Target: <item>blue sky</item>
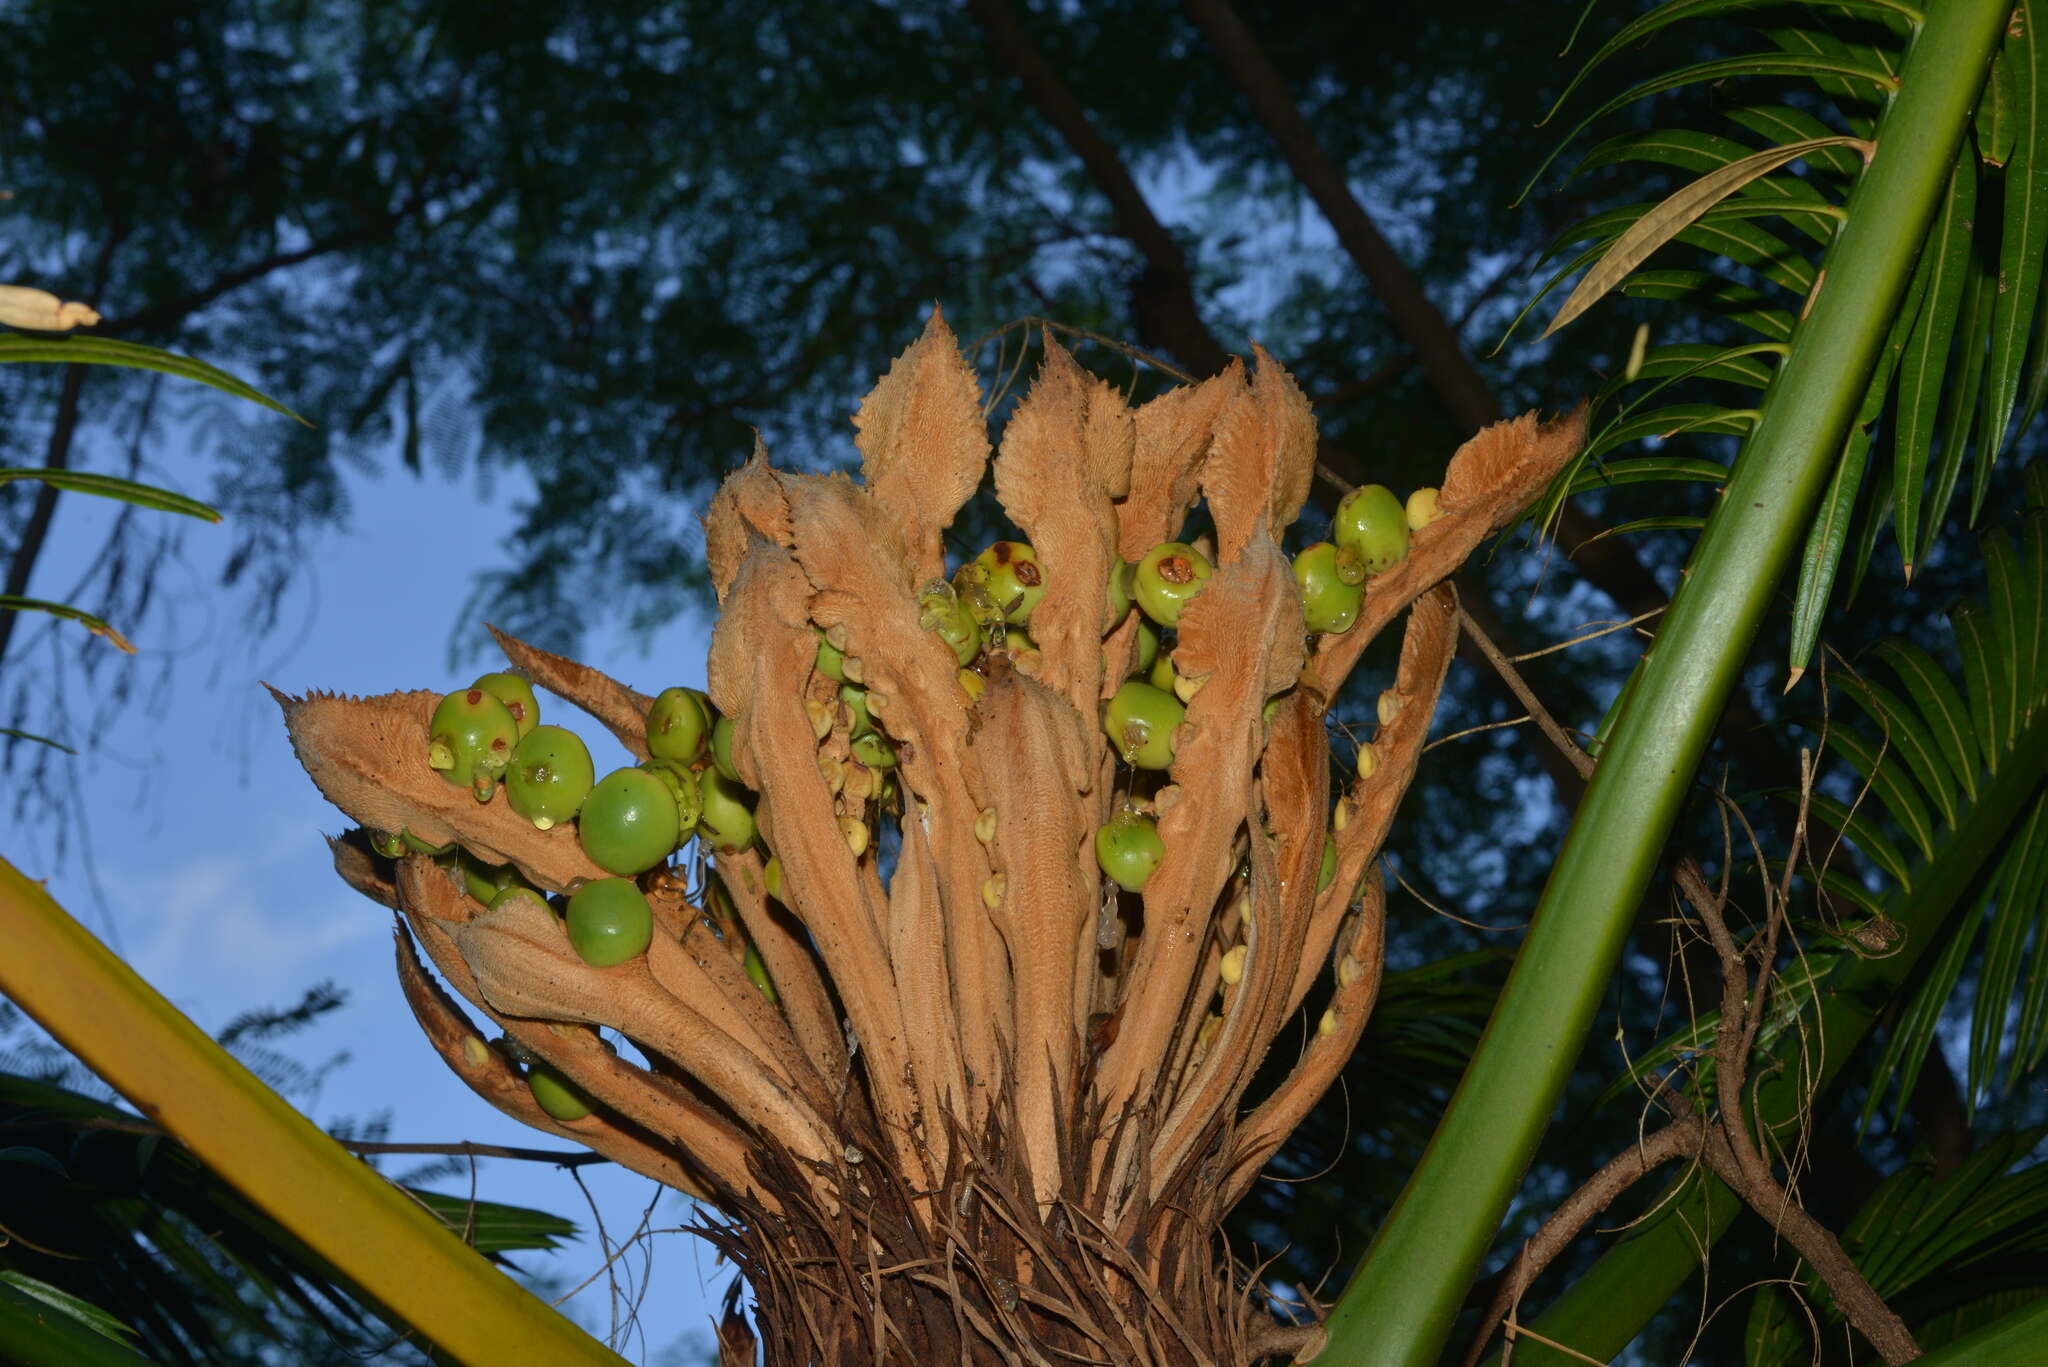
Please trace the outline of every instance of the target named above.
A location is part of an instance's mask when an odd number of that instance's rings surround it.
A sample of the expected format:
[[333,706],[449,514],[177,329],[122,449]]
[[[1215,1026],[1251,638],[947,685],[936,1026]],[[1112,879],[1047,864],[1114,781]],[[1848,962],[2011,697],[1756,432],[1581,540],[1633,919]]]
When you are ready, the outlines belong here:
[[[447,645],[476,570],[507,563],[493,536],[527,486],[500,471],[485,494],[473,477],[453,480],[427,475],[347,476],[354,513],[349,530],[316,535],[278,632],[252,643],[240,592],[219,587],[219,569],[233,541],[228,528],[190,524],[180,561],[165,573],[166,605],[127,632],[145,657],[176,656],[162,696],[126,710],[77,761],[94,858],[89,871],[75,846],[61,863],[37,832],[9,831],[0,851],[32,874],[202,1027],[214,1032],[248,1008],[291,1005],[312,984],[330,979],[348,991],[348,1002],[282,1048],[309,1065],[346,1050],[349,1055],[302,1104],[321,1123],[390,1111],[392,1141],[472,1141],[562,1147],[489,1108],[449,1074],[414,1026],[393,977],[389,913],[352,892],[333,875],[322,837],[351,825],[322,798],[292,757],[277,708],[259,682],[297,694],[313,687],[364,693],[465,684],[495,658],[450,670]],[[625,1296],[650,1272],[659,1290],[638,1307],[638,1328],[615,1343],[633,1362],[701,1361],[714,1301],[732,1275],[695,1236],[662,1233],[615,1262]],[[546,1209],[576,1220],[585,1236],[556,1255],[522,1255],[521,1266],[567,1288],[597,1278],[567,1304],[572,1317],[606,1335],[617,1316],[591,1209],[572,1178],[552,1167],[488,1160],[478,1169],[477,1195]],[[593,633],[590,660],[650,692],[672,683],[701,684],[709,624],[701,619],[677,622],[643,647],[603,628]],[[670,1230],[690,1218],[686,1201],[607,1165],[582,1172],[613,1243],[639,1228],[650,1198],[659,1195],[650,1226]],[[56,597],[104,542],[112,506],[67,496],[31,592]],[[614,740],[551,695],[542,695],[544,718],[580,731],[602,770],[627,760]],[[204,496],[214,465],[192,451],[160,450],[161,483]],[[468,1181],[453,1176],[430,1184],[460,1194]],[[423,1159],[386,1159],[387,1173]]]

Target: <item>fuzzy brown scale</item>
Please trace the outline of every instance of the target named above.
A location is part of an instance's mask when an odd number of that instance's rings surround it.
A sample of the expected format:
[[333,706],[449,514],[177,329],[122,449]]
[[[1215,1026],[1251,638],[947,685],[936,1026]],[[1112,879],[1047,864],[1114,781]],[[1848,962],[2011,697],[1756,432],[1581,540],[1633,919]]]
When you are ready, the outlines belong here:
[[[599,877],[570,821],[546,831],[441,779],[423,755],[433,691],[360,699],[279,696],[298,755],[327,797],[382,839],[334,842],[340,876],[405,919],[398,973],[421,1030],[463,1082],[504,1112],[707,1200],[713,1237],[743,1269],[767,1362],[1251,1361],[1274,1336],[1251,1270],[1233,1262],[1218,1233],[1229,1208],[1330,1085],[1363,1032],[1379,983],[1385,897],[1374,864],[1420,755],[1456,638],[1455,601],[1441,582],[1538,493],[1583,441],[1583,418],[1496,424],[1456,453],[1404,559],[1366,581],[1355,626],[1304,641],[1301,590],[1281,546],[1314,478],[1315,424],[1301,387],[1267,354],[1135,405],[1047,338],[1041,371],[992,444],[979,381],[938,313],[858,409],[859,480],[775,470],[762,446],[720,486],[705,515],[706,562],[722,607],[707,662],[719,766],[750,789],[759,844],[715,854],[711,883],[661,864],[638,880],[656,929],[647,951],[609,968],[583,963],[545,902],[519,895],[486,908],[426,855],[388,852],[452,842],[546,890]],[[1120,763],[1096,717],[1138,662],[1140,616],[1104,588],[1158,548],[1152,569],[1179,591],[1171,670],[1186,709],[1165,774],[1138,775]],[[1030,633],[997,619],[967,663],[921,622],[920,593],[951,582],[944,537],[961,509],[987,479],[1018,533],[982,553]],[[1412,605],[1384,718],[1356,779],[1333,790],[1323,714],[1370,640]],[[509,661],[645,760],[650,694],[500,633]],[[1163,851],[1137,894],[1120,892],[1097,867],[1096,831],[1131,804],[1151,814]],[[514,1058],[481,1035],[459,1001],[592,1100],[591,1114],[563,1122],[540,1110]],[[1271,1092],[1251,1091],[1261,1058],[1283,1044],[1299,1053]],[[755,1339],[733,1308],[720,1335],[738,1363]],[[893,823],[895,866],[885,882],[878,858]],[[1336,875],[1318,879],[1328,830]],[[1186,525],[1199,500],[1214,528]]]

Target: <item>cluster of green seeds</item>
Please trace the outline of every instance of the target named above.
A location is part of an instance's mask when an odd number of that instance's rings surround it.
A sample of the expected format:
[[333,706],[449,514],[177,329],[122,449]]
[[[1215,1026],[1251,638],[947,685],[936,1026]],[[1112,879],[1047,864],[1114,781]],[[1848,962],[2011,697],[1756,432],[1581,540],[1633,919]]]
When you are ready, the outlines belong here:
[[[1102,707],[1102,727],[1120,759],[1134,771],[1160,771],[1170,768],[1175,754],[1174,736],[1203,680],[1178,673],[1165,634],[1176,629],[1185,605],[1202,592],[1214,567],[1196,545],[1173,540],[1153,547],[1137,563],[1121,565],[1108,586],[1113,621],[1120,624],[1134,608],[1139,612],[1137,669]],[[1315,634],[1342,634],[1357,621],[1369,578],[1393,569],[1407,557],[1410,536],[1439,517],[1436,488],[1419,489],[1404,503],[1383,485],[1365,485],[1349,493],[1339,504],[1329,539],[1303,548],[1292,562],[1302,593],[1305,630]],[[1097,832],[1096,851],[1102,871],[1126,891],[1141,891],[1165,853],[1145,800],[1133,797]],[[1325,886],[1335,874],[1334,845],[1325,848],[1322,882]]]
[[[531,897],[561,915],[570,945],[582,960],[598,968],[623,964],[643,954],[652,942],[653,911],[637,879],[665,867],[670,856],[694,839],[716,852],[749,849],[757,840],[752,798],[731,762],[731,725],[700,690],[673,686],[656,697],[646,720],[647,763],[622,766],[598,779],[588,747],[572,730],[538,723],[540,707],[529,680],[516,672],[490,673],[439,700],[428,726],[427,763],[448,782],[468,789],[480,804],[494,799],[501,788],[513,810],[543,832],[572,825],[585,855],[613,876],[587,880],[553,901],[522,880],[512,865],[490,866],[453,844],[433,846],[410,833],[372,833],[373,849],[394,858],[409,851],[428,854],[460,874],[468,894],[492,909],[515,897]],[[541,1109],[560,1121],[589,1114],[589,1099],[548,1066],[536,1062],[528,1069],[528,1082]]]

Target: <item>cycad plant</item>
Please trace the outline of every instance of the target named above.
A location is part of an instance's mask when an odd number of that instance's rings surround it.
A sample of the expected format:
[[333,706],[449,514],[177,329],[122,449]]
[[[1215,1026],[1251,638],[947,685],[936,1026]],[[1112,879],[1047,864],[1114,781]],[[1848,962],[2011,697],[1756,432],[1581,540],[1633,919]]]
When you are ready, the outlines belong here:
[[[722,610],[709,647],[709,697],[678,687],[645,696],[588,667],[500,636],[514,669],[449,694],[280,697],[298,754],[324,793],[370,833],[336,848],[344,877],[397,910],[445,983],[492,1022],[488,1038],[401,943],[399,971],[418,1021],[456,1074],[500,1109],[707,1201],[721,1213],[711,1232],[746,1272],[771,1361],[1004,1361],[1026,1351],[1109,1361],[1244,1360],[1320,1332],[1278,1322],[1217,1240],[1223,1218],[1342,1067],[1369,1016],[1381,972],[1383,896],[1373,865],[1417,761],[1457,633],[1453,595],[1437,587],[1488,534],[1511,521],[1579,447],[1581,425],[1521,419],[1485,431],[1452,460],[1440,490],[1358,489],[1340,505],[1332,538],[1284,551],[1314,475],[1315,431],[1306,398],[1270,356],[1133,406],[1047,338],[1042,369],[989,458],[983,395],[938,313],[857,413],[862,480],[776,470],[761,451],[722,487],[706,515],[707,558]],[[1325,714],[1372,640],[1413,605],[1371,737],[1335,756]],[[1018,536],[949,566],[944,533],[987,476]],[[600,778],[573,731],[541,725],[533,685],[571,701],[608,730],[635,761]],[[1313,1029],[1270,1094],[1246,1095],[1256,1066],[1304,1009]]]

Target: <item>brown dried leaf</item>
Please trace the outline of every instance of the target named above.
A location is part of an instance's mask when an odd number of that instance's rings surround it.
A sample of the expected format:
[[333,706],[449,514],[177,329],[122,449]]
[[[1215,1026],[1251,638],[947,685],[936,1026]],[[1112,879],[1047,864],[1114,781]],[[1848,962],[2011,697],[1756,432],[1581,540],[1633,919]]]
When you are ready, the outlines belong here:
[[733,756],[740,770],[769,777],[757,813],[764,838],[781,861],[786,904],[812,934],[853,1026],[878,1110],[907,1158],[917,1097],[904,1081],[910,1065],[896,974],[918,967],[892,962],[884,938],[886,908],[870,900],[869,885],[833,817],[833,796],[815,762],[815,741],[803,703],[807,672],[796,660],[815,649],[802,614],[811,586],[789,552],[757,538],[735,581],[713,638],[709,674],[714,698],[734,721]]
[[994,676],[975,708],[969,756],[970,787],[995,814],[993,866],[1004,882],[995,920],[1008,947],[1015,990],[1016,1114],[1038,1199],[1048,1201],[1063,1188],[1061,1129],[1073,1122],[1069,1102],[1074,1063],[1083,1044],[1076,1004],[1083,970],[1092,965],[1092,925],[1100,887],[1092,850],[1099,804],[1087,799],[1101,742],[1092,727],[1061,695],[1012,670]]
[[1215,1115],[1230,1114],[1289,1015],[1287,999],[1312,916],[1326,826],[1329,768],[1324,723],[1312,698],[1298,691],[1286,697],[1270,725],[1271,737],[1259,766],[1264,815],[1247,844],[1251,876],[1251,920],[1245,931],[1246,956],[1240,980],[1209,1055],[1162,1122],[1154,1151],[1151,1193],[1155,1200],[1179,1180]]
[[1111,1114],[1145,1093],[1167,1056],[1167,1043],[1180,1023],[1184,1001],[1206,945],[1209,919],[1231,870],[1233,841],[1248,817],[1254,770],[1265,742],[1264,704],[1276,684],[1295,677],[1301,649],[1299,594],[1286,559],[1264,533],[1256,533],[1239,558],[1222,566],[1182,613],[1176,657],[1190,676],[1207,678],[1190,703],[1170,775],[1182,793],[1199,795],[1162,808],[1157,826],[1167,854],[1145,889],[1145,929],[1126,979],[1119,1036],[1105,1053],[1095,1083]]
[[429,977],[401,923],[394,927],[397,969],[402,991],[420,1027],[449,1068],[481,1098],[505,1114],[529,1126],[584,1145],[619,1164],[699,1199],[714,1199],[714,1184],[647,1140],[629,1132],[598,1109],[575,1121],[558,1121],[540,1107],[521,1073],[497,1050],[490,1047],[451,998]]
[[985,1114],[988,1098],[973,1094],[987,1089],[992,1079],[980,1078],[969,1084],[961,1051],[960,1009],[981,1010],[980,1004],[955,1002],[945,921],[937,887],[937,872],[922,823],[912,820],[901,824],[902,843],[888,894],[888,943],[894,963],[928,965],[933,971],[897,974],[897,989],[907,1033],[907,1042],[923,1118],[922,1137],[931,1154],[929,1169],[932,1176],[946,1171],[953,1133],[944,1118]]
[[362,826],[389,832],[409,830],[431,845],[457,840],[488,864],[513,863],[530,882],[561,891],[577,880],[606,876],[581,850],[572,824],[541,833],[501,800],[479,805],[468,789],[451,784],[425,762],[428,726],[440,696],[424,690],[353,699],[316,691],[301,700],[271,689],[283,711],[295,753],[325,797]]
[[825,1122],[775,1074],[773,1062],[713,1025],[695,1006],[678,1001],[661,987],[644,958],[603,969],[587,964],[575,953],[559,920],[548,908],[530,899],[510,899],[455,929],[454,939],[492,1010],[506,1015],[615,1028],[697,1078],[746,1122],[805,1156],[821,1161],[830,1150]]
[[979,380],[960,352],[958,343],[938,308],[934,307],[922,336],[900,356],[863,401],[854,419],[865,484],[876,505],[885,512],[910,554],[913,573],[923,579],[943,574],[943,532],[979,485],[989,449]]
[[395,885],[385,873],[383,863],[370,852],[365,832],[357,828],[327,840],[337,874],[350,886],[369,899],[395,911],[400,905]]
[[645,743],[645,722],[654,699],[612,679],[594,668],[531,645],[493,627],[488,628],[509,659],[535,683],[572,703],[608,729],[639,762],[651,758]]
[[839,1019],[825,984],[821,965],[803,927],[785,907],[768,899],[763,876],[764,860],[758,849],[717,854],[717,871],[732,898],[748,937],[759,953],[780,998],[798,1042],[822,1075],[836,1085],[845,1075],[848,1067]]
[[1361,932],[1353,943],[1351,956],[1361,967],[1351,983],[1337,982],[1326,1010],[1334,1013],[1334,1031],[1324,1036],[1319,1029],[1310,1037],[1294,1070],[1237,1128],[1222,1188],[1221,1207],[1227,1209],[1239,1200],[1265,1164],[1331,1086],[1349,1060],[1369,1020],[1382,978],[1384,909],[1384,884],[1376,868],[1367,880],[1363,893]]
[[1465,442],[1451,458],[1439,494],[1439,507],[1444,514],[1484,512],[1489,532],[1509,523],[1583,446],[1589,410],[1583,402],[1566,416],[1544,423],[1534,411],[1491,424]]
[[891,527],[872,518],[858,489],[840,477],[789,479],[797,558],[816,593],[809,603],[812,619],[825,628],[844,626],[848,659],[859,661],[872,715],[898,746],[898,775],[930,835],[952,955],[953,988],[960,999],[988,1003],[992,1009],[969,1012],[964,1021],[963,1057],[973,1078],[994,1078],[1008,1021],[1009,983],[1001,943],[979,893],[988,873],[986,857],[972,833],[977,809],[959,772],[967,735],[967,701],[957,682],[958,666],[949,648],[920,625],[914,584]]
[[1378,727],[1371,740],[1376,765],[1371,776],[1355,779],[1347,796],[1353,808],[1344,830],[1336,834],[1338,872],[1318,903],[1290,998],[1290,1011],[1301,1003],[1342,922],[1349,897],[1377,856],[1416,771],[1448,669],[1455,654],[1458,635],[1455,591],[1444,583],[1412,605],[1393,686],[1388,690],[1399,703],[1392,721]]
[[1314,474],[1316,434],[1308,400],[1289,374],[1262,349],[1255,347],[1257,369],[1250,385],[1239,389],[1216,417],[1213,441],[1199,471],[1201,486],[1217,528],[1219,559],[1225,564],[1236,558],[1259,530],[1277,542],[1300,509]]
[[1197,493],[1200,467],[1223,405],[1246,388],[1242,363],[1234,358],[1226,370],[1195,385],[1170,389],[1135,410],[1135,440],[1129,495],[1118,507],[1120,558],[1134,562],[1155,544],[1176,538]]
[[1128,486],[1135,441],[1134,417],[1115,388],[1083,371],[1059,343],[1048,336],[1044,364],[1035,383],[1008,423],[994,468],[997,497],[1035,549],[1046,573],[1046,594],[1031,616],[1030,631],[1043,655],[1042,682],[1065,695],[1077,709],[1091,709],[1101,689],[1109,575],[1117,561],[1117,525],[1112,490]]
[[714,495],[704,516],[706,560],[715,593],[723,601],[747,549],[751,535],[759,535],[785,547],[791,544],[788,509],[778,473],[769,465],[766,449],[757,431],[753,453],[740,469],[727,476]]
[[749,1173],[748,1156],[752,1141],[742,1135],[740,1121],[707,1093],[690,1090],[690,1083],[656,1075],[622,1060],[604,1048],[590,1031],[493,1011],[456,941],[453,930],[477,908],[429,859],[414,855],[400,861],[398,885],[408,924],[445,980],[515,1040],[582,1086],[591,1096],[646,1134],[672,1143],[729,1191],[760,1194]]
[[1334,696],[1368,644],[1402,609],[1457,570],[1488,534],[1509,522],[1534,499],[1584,442],[1586,409],[1583,404],[1566,417],[1544,425],[1533,413],[1492,425],[1466,442],[1453,458],[1438,500],[1443,515],[1413,535],[1407,558],[1391,570],[1369,579],[1358,619],[1347,633],[1318,638],[1311,673],[1316,686],[1327,696]]

